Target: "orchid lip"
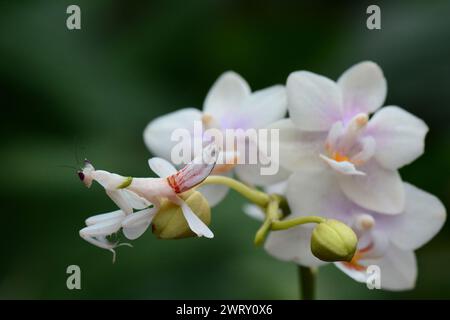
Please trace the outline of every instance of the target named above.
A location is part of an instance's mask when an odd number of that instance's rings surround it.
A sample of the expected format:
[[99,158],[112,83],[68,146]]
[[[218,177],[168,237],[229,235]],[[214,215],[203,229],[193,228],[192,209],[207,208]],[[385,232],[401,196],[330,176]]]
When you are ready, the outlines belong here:
[[364,258],[364,255],[368,253],[374,246],[372,242],[365,247],[361,249],[357,250],[351,261],[347,262],[342,262],[342,263],[346,268],[351,269],[358,271],[365,271],[367,267],[361,264],[360,265],[360,260]]

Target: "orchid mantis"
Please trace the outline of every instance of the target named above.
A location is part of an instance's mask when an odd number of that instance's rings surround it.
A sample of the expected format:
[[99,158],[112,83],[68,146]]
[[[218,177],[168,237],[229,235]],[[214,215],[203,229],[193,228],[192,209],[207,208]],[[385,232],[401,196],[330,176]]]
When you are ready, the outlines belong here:
[[84,168],[78,172],[79,179],[89,188],[93,181],[99,182],[113,202],[118,206],[119,210],[90,217],[85,221],[86,227],[80,230],[80,236],[91,244],[110,251],[115,255],[114,248],[121,245],[130,245],[126,243],[111,242],[107,238],[121,229],[126,238],[133,240],[141,236],[147,229],[158,212],[162,199],[167,199],[180,207],[190,229],[199,237],[213,238],[213,233],[208,227],[191,209],[180,196],[184,192],[192,189],[202,182],[212,171],[216,163],[219,151],[215,144],[210,144],[204,148],[202,154],[198,156],[191,162],[178,171],[167,161],[161,158],[150,158],[148,163],[153,172],[157,174],[160,178],[137,178],[127,177],[101,170],[96,170],[90,162],[86,160]]

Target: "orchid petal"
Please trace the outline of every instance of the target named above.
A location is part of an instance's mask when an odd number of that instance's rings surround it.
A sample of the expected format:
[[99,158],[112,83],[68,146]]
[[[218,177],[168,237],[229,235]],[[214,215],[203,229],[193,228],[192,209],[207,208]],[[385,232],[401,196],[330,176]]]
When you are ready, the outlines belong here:
[[347,199],[340,189],[334,174],[332,170],[310,169],[305,168],[297,171],[291,175],[288,181],[286,196],[288,202],[291,209],[291,216],[302,216],[317,215],[329,218],[337,219],[348,224],[352,218],[349,214],[355,205]]
[[288,181],[286,178],[286,180],[273,184],[264,188],[265,191],[270,194],[274,194],[285,195],[288,187]]
[[341,119],[342,113],[342,98],[340,89],[335,82],[325,77],[306,71],[299,71],[290,74],[287,81],[287,85],[288,107],[290,116],[293,122],[297,125],[299,129],[307,131],[327,131],[337,121]]
[[281,182],[285,180],[290,176],[290,172],[282,167],[279,167],[277,173],[272,175],[261,175],[261,169],[267,166],[263,166],[260,164],[246,164],[244,165],[236,165],[235,170],[236,175],[241,181],[250,185],[265,186],[269,186]]
[[157,118],[150,122],[145,129],[143,135],[145,144],[153,154],[166,159],[171,159],[172,148],[179,142],[172,140],[172,135],[175,130],[186,129],[188,134],[193,135],[194,129],[194,123],[197,121],[201,121],[202,113],[200,110],[193,108],[188,108],[179,110]]
[[204,185],[197,189],[207,200],[210,207],[214,207],[215,206],[223,200],[227,195],[229,191],[229,187],[222,185]]
[[353,268],[344,262],[336,262],[334,263],[336,267],[347,275],[354,280],[361,283],[366,283],[368,279],[368,275],[365,268],[362,270],[358,270],[360,269]]
[[305,226],[298,226],[291,229],[279,231],[274,231],[269,234],[265,243],[264,247],[267,252],[274,257],[280,260],[287,261],[291,261],[303,266],[314,267],[320,266],[326,264],[326,262],[320,260],[312,254],[310,246],[310,241],[312,233],[312,228]]
[[385,168],[395,170],[413,161],[423,154],[424,150],[424,142],[428,129],[427,125],[420,119],[406,111],[396,106],[389,106],[383,108],[375,114],[369,122],[368,127],[368,133],[374,137],[377,145],[375,155],[378,162]]
[[[256,138],[249,138],[244,145],[245,149],[243,153],[247,150],[249,151],[243,155],[244,158],[247,153],[250,156],[246,164],[238,164],[235,168],[235,173],[241,181],[250,185],[267,186],[280,182],[287,179],[290,173],[289,171],[281,167],[279,161],[280,156],[278,148],[278,141],[272,141],[272,136],[266,138],[261,138],[257,141]],[[252,162],[250,155],[250,152],[256,152],[257,158]]]
[[407,250],[415,250],[422,246],[437,234],[442,227],[446,219],[446,210],[441,201],[434,196],[408,183],[404,183],[406,198],[404,213],[395,216],[385,224],[390,230],[390,238],[398,247]]
[[360,141],[361,147],[361,151],[356,154],[351,158],[351,162],[356,163],[360,163],[362,164],[368,161],[375,154],[376,148],[376,142],[374,138],[370,136],[369,136],[362,138]]
[[338,175],[337,179],[342,190],[348,198],[363,208],[386,214],[397,214],[403,211],[405,203],[404,189],[399,172],[392,170],[388,170],[380,166],[374,161],[369,161],[367,164],[361,167],[361,171],[365,172],[366,176],[358,175]]
[[154,157],[150,159],[149,158],[148,162],[150,169],[160,177],[162,178],[166,178],[171,175],[177,172],[176,168],[171,164],[171,163],[164,159],[156,157]]
[[[279,142],[273,142],[278,144],[279,148],[279,159],[281,166],[289,170],[294,171],[298,169],[312,166],[325,168],[325,164],[319,161],[319,154],[323,151],[326,134],[324,133],[308,132],[297,129],[291,119],[283,119],[271,124],[268,129],[279,129]],[[273,143],[271,140],[269,146]]]
[[229,71],[222,74],[216,81],[208,93],[204,103],[203,109],[204,113],[210,115],[220,121],[224,120],[228,115],[236,113],[240,110],[242,102],[250,95],[251,91],[247,82],[238,74],[232,71]]
[[248,216],[258,221],[264,221],[265,217],[265,215],[263,211],[259,206],[247,203],[243,205],[243,212]]
[[380,67],[376,64],[370,61],[366,61],[357,64],[345,71],[338,80],[338,84],[342,91],[343,105],[344,113],[346,117],[350,117],[359,113],[371,113],[381,107],[385,99],[387,91],[387,87],[386,80]]
[[[385,253],[382,258],[361,261],[367,266],[371,265],[378,266],[380,270],[380,276],[381,288],[385,290],[397,291],[413,289],[417,276],[417,264],[414,252],[410,250],[403,250],[398,248],[394,245],[391,245]],[[358,282],[366,283],[370,275],[366,270],[357,270],[350,268],[344,263],[339,262],[335,264],[339,269]]]
[[[248,97],[244,101],[239,111],[238,117],[243,120],[239,121],[245,124],[242,129],[252,128],[256,129],[264,127],[275,121],[283,118],[287,112],[287,99],[285,86],[280,85],[276,85],[271,87],[254,92]],[[240,127],[238,120],[237,126]]]
[[365,175],[365,173],[361,171],[357,170],[354,164],[348,161],[341,161],[339,162],[332,159],[326,156],[322,155],[319,156],[332,168],[332,169],[341,174],[348,175]]

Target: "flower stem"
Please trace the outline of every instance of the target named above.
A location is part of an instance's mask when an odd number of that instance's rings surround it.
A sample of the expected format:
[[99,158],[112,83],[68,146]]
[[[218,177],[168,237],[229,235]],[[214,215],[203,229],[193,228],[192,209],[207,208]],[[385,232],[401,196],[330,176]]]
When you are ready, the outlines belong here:
[[317,216],[305,216],[303,217],[299,217],[288,220],[278,221],[274,221],[273,220],[271,229],[274,230],[283,230],[291,228],[298,225],[310,223],[321,223],[325,221],[325,219],[321,217]]
[[317,269],[315,268],[311,268],[302,266],[298,266],[299,287],[300,291],[300,298],[304,300],[314,300],[315,298],[316,281]]
[[270,200],[270,196],[263,192],[256,189],[250,187],[234,179],[228,177],[222,176],[208,176],[200,185],[214,184],[218,184],[225,185],[238,192],[252,202],[258,205],[263,208],[267,206]]
[[254,243],[258,246],[262,244],[271,228],[273,222],[279,219],[281,215],[279,211],[280,200],[281,201],[280,197],[276,195],[272,195],[266,209],[266,213],[264,222],[257,232],[255,236]]

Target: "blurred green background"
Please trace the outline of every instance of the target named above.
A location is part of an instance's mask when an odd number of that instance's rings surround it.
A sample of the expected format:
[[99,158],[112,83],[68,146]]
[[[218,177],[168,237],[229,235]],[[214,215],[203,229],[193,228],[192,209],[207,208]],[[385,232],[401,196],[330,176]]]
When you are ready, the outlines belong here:
[[[389,86],[386,104],[397,104],[425,120],[430,127],[425,155],[400,171],[406,180],[438,196],[448,208],[450,201],[450,1],[375,1],[381,6],[382,30],[370,31],[366,28],[366,2],[234,1],[61,1],[2,1],[0,5],[0,88],[2,109],[1,118],[1,228],[0,298],[81,298],[195,298],[297,299],[296,267],[273,259],[251,243],[259,224],[241,213],[242,199],[232,192],[214,211],[212,227],[216,236],[214,240],[194,239],[179,241],[158,241],[150,232],[133,242],[134,248],[119,247],[117,261],[113,266],[110,253],[88,244],[77,235],[88,216],[113,210],[115,206],[98,186],[86,189],[72,170],[60,166],[76,164],[76,152],[106,170],[136,176],[148,176],[147,159],[150,155],[143,143],[142,132],[148,122],[159,115],[188,106],[200,107],[211,84],[224,70],[235,70],[246,78],[254,90],[284,82],[291,71],[305,69],[336,78],[348,67],[362,60],[373,60],[383,67]],[[447,224],[434,240],[418,251],[419,273],[416,290],[397,293],[370,290],[347,277],[332,266],[320,269],[318,298],[450,298],[450,229]],[[69,4],[79,4],[82,12],[82,31],[69,31],[66,27],[66,9]],[[66,287],[66,267],[72,264],[80,265],[82,272],[82,290],[69,291]]]

